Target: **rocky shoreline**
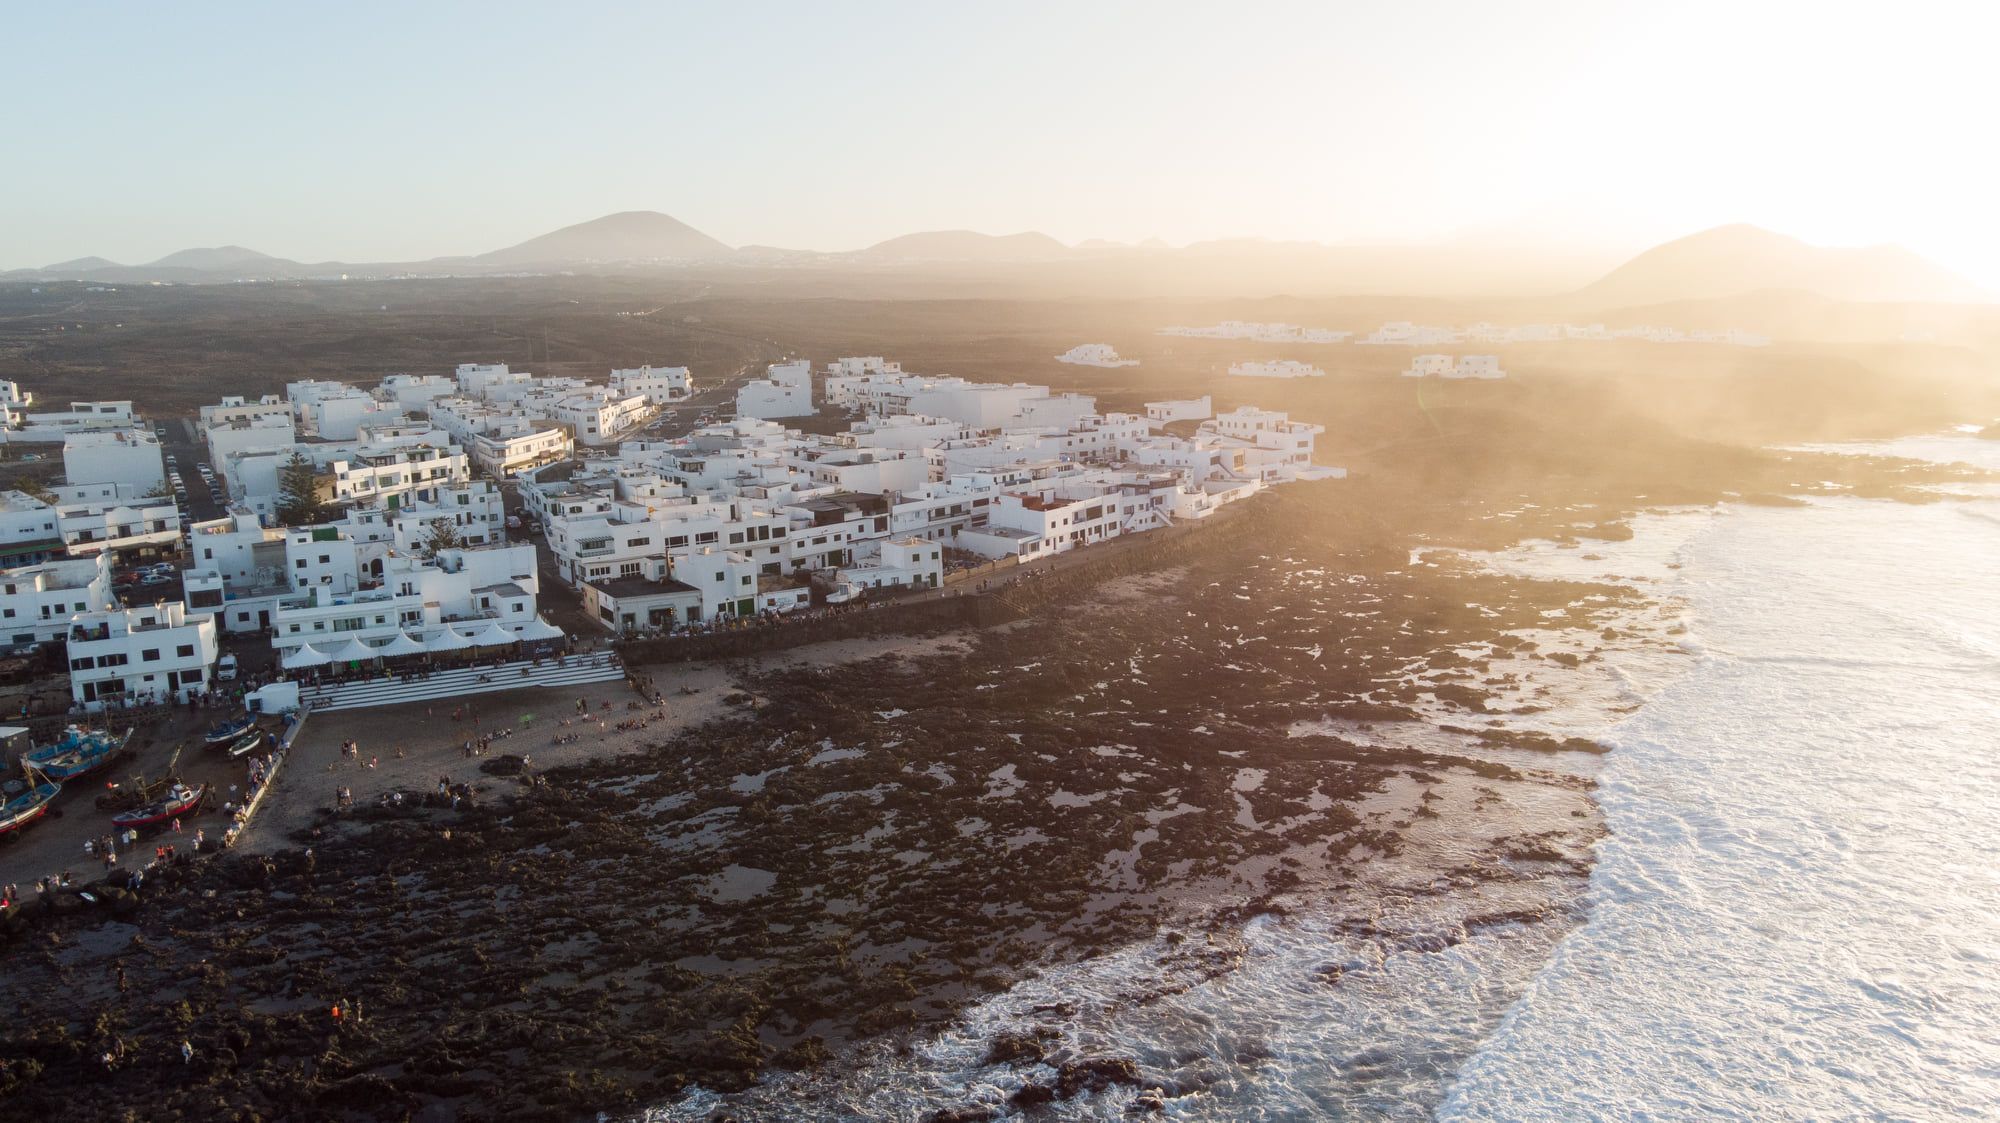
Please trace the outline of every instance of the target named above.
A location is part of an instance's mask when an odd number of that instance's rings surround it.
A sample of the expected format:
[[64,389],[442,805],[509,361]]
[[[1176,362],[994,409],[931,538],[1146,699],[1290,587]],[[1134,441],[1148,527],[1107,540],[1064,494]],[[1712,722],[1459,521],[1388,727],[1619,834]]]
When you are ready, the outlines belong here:
[[[1592,651],[1545,638],[1603,635],[1635,607],[1636,593],[1617,586],[1526,580],[1467,566],[1414,566],[1410,551],[1454,527],[1462,544],[1615,535],[1634,504],[1467,502],[1465,509],[1397,508],[1394,495],[1350,482],[1292,487],[1263,498],[1234,531],[1114,587],[1054,584],[1021,621],[912,656],[739,673],[735,712],[620,756],[519,775],[516,757],[486,759],[474,798],[455,807],[413,787],[401,805],[325,811],[281,848],[148,878],[143,903],[35,927],[12,939],[0,992],[16,1015],[0,1034],[0,1092],[17,1111],[81,1119],[567,1119],[639,1113],[699,1088],[732,1093],[786,1071],[825,1071],[859,1048],[906,1048],[976,1003],[1052,967],[1179,933],[1157,986],[1194,986],[1235,969],[1229,939],[1252,916],[1365,898],[1381,868],[1450,900],[1489,886],[1520,887],[1516,904],[1469,910],[1456,928],[1567,926],[1600,826],[1589,798],[1589,744],[1509,730],[1501,719],[1521,659],[1566,669]],[[1113,1092],[1148,1107],[1199,1088],[1154,1086],[1130,1058],[1075,1052],[1052,1009],[1049,1031],[990,1041],[992,1065],[1023,1070],[1014,1107]],[[1436,726],[1440,710],[1457,715],[1443,742],[1336,736],[1311,728]],[[935,1103],[940,1118],[988,1118],[1004,1103]]]

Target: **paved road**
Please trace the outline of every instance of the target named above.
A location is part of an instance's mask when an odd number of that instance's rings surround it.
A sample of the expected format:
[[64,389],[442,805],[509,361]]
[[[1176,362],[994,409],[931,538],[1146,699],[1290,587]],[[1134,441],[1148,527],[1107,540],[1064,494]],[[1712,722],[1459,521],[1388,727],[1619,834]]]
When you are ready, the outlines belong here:
[[170,468],[179,471],[189,494],[189,499],[182,512],[196,522],[220,518],[226,513],[223,497],[211,491],[200,475],[198,465],[207,462],[207,448],[199,439],[196,423],[187,417],[154,420],[155,432],[159,436],[165,455],[175,458]]

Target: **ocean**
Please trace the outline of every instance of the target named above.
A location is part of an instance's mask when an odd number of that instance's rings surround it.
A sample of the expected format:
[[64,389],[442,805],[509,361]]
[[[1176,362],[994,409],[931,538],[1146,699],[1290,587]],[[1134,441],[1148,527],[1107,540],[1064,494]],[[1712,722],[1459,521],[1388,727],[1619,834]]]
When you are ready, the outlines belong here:
[[[1692,665],[1611,730],[1598,796],[1609,829],[1591,878],[1588,921],[1567,937],[1509,1014],[1459,1072],[1436,1113],[1441,1120],[1610,1119],[1990,1119],[2000,1114],[2000,517],[2000,492],[1924,506],[1831,497],[1798,509],[1739,507],[1679,516],[1666,594],[1681,601]],[[2000,467],[2000,443],[1953,436],[1848,448]]]

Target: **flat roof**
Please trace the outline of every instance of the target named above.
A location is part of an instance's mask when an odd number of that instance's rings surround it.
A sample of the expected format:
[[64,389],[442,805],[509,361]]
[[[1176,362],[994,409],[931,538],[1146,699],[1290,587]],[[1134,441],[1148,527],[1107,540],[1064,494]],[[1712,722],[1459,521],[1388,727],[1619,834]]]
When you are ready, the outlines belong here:
[[693,594],[699,597],[699,590],[693,586],[672,578],[660,581],[638,576],[622,576],[588,581],[590,586],[615,599],[627,599],[644,596]]

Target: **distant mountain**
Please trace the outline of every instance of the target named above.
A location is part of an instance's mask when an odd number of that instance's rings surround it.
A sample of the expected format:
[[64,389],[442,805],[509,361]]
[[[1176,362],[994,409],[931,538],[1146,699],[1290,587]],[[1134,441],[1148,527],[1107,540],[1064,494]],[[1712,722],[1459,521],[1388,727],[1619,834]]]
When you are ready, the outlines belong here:
[[709,261],[727,259],[733,252],[729,246],[667,215],[651,211],[621,212],[560,229],[508,248],[481,255],[473,260],[488,265],[514,266],[655,261]]
[[273,266],[291,266],[295,263],[240,246],[229,245],[218,247],[184,249],[150,263],[149,268],[188,269],[207,271],[224,271]]
[[89,256],[46,266],[41,272],[54,273],[79,273],[102,269],[123,268],[120,264],[99,256]]
[[885,262],[1009,262],[1054,260],[1070,255],[1070,249],[1052,237],[1034,231],[998,237],[967,230],[950,230],[914,233],[890,239],[850,255],[863,260]]
[[1843,301],[1952,302],[1987,299],[1973,283],[1901,247],[1822,248],[1754,226],[1739,224],[1711,229],[1648,249],[1575,294],[1577,300],[1603,308],[1719,298],[1769,290],[1796,290]]

